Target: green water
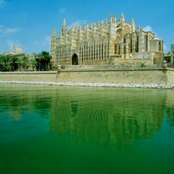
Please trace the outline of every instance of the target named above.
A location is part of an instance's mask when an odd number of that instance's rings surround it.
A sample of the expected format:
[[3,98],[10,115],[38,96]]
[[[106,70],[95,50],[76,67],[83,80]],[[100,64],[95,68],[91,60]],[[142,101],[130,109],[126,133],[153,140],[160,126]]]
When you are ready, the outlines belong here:
[[117,174],[128,173],[139,174],[143,173],[148,174],[153,174],[157,173],[166,174],[174,173],[174,90],[158,90],[99,88],[91,88],[69,87],[9,85],[0,85],[0,174]]

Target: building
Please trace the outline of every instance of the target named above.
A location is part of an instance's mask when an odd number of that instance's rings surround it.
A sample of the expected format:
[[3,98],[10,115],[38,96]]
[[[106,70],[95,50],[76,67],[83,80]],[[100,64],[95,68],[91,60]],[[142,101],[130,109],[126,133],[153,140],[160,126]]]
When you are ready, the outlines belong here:
[[164,55],[164,59],[167,63],[172,65],[174,62],[174,44],[172,44],[171,47],[171,51]]
[[20,48],[15,45],[13,47],[13,52],[11,52],[5,51],[4,54],[1,54],[7,56],[7,55],[12,56],[18,57],[20,59],[24,57],[29,57],[29,54],[23,53],[23,52],[22,48]]
[[168,64],[172,63],[171,62],[171,53],[169,52],[165,54],[164,55],[164,59],[167,63]]
[[144,62],[150,65],[161,63],[163,60],[163,42],[161,39],[155,38],[155,34],[150,31],[147,32],[142,30],[139,26],[137,30],[135,30],[135,23],[133,19],[130,23],[126,22],[123,13],[120,19],[116,19],[116,15],[110,15],[110,21],[102,21],[97,23],[93,23],[89,26],[85,24],[81,27],[77,25],[73,26],[68,30],[67,27],[66,21],[64,18],[62,29],[58,38],[56,35],[56,30],[54,27],[51,42],[51,49],[52,61],[55,66],[60,65],[106,65],[110,64],[114,65],[119,64],[138,64]]
[[30,55],[25,53],[24,54],[22,48],[20,48],[15,45],[13,47],[13,52],[6,51],[2,54],[0,56],[0,71],[12,71],[23,70],[27,70],[30,65],[29,64],[29,59]]

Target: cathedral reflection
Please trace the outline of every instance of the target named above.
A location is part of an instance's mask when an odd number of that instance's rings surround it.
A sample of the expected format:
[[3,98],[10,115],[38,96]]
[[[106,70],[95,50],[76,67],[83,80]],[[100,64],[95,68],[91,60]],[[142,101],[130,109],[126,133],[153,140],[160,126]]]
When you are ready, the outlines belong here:
[[[66,143],[67,135],[70,140],[72,144],[80,144],[84,142],[107,145],[108,148],[113,149],[119,148],[132,147],[136,140],[141,140],[152,137],[156,131],[159,131],[162,125],[164,114],[164,109],[165,105],[166,95],[159,96],[158,104],[154,105],[155,100],[150,94],[145,97],[146,101],[142,100],[137,97],[134,98],[137,100],[130,100],[129,96],[126,97],[122,94],[117,94],[116,98],[112,98],[112,96],[108,96],[103,94],[103,96],[99,96],[104,100],[96,100],[94,95],[89,96],[88,100],[84,99],[85,100],[80,99],[75,101],[70,97],[66,97],[66,103],[57,105],[57,102],[53,103],[51,110],[51,120],[50,124],[52,132],[58,132],[61,139],[62,143]],[[62,102],[59,100],[60,104]]]
[[72,115],[71,113],[72,118],[74,116],[76,116],[78,109],[78,105],[77,101],[71,101],[71,107]]
[[11,117],[13,121],[21,121],[24,116],[28,118],[32,122],[36,116],[41,118],[40,123],[45,117],[49,122],[48,128],[49,126],[51,132],[58,133],[62,143],[66,144],[68,138],[68,143],[79,145],[83,143],[101,144],[111,149],[133,147],[134,144],[138,143],[142,140],[153,137],[160,130],[165,118],[170,126],[174,126],[174,114],[173,91],[147,90],[115,89],[65,88],[56,88],[54,91],[51,87],[47,92],[43,87],[43,94],[39,92],[40,88],[33,87],[29,90],[25,91],[15,89],[15,91],[5,90],[0,93],[0,116]]

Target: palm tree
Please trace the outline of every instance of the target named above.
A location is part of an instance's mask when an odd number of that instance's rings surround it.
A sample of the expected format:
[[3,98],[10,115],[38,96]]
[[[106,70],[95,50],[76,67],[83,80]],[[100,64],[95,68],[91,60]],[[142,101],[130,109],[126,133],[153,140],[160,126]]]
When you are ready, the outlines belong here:
[[0,56],[1,70],[2,71],[10,71],[11,70],[10,61],[11,57],[8,55],[3,55],[1,56]]

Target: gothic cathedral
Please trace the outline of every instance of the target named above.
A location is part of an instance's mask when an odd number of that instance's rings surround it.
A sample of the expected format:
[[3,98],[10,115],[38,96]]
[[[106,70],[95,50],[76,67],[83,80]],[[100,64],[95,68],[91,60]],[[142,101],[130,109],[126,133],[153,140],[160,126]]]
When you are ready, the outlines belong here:
[[52,61],[54,66],[61,65],[99,65],[122,64],[120,65],[129,64],[134,64],[142,62],[146,62],[150,65],[161,63],[163,59],[163,42],[161,39],[155,38],[155,34],[150,31],[144,31],[139,27],[135,31],[135,23],[133,19],[130,23],[126,22],[123,13],[120,19],[116,19],[115,15],[110,15],[110,21],[102,21],[97,23],[93,23],[89,26],[85,24],[81,27],[77,25],[73,26],[69,29],[67,29],[67,24],[64,18],[62,29],[58,38],[56,35],[56,31],[54,27],[51,42],[51,49]]

